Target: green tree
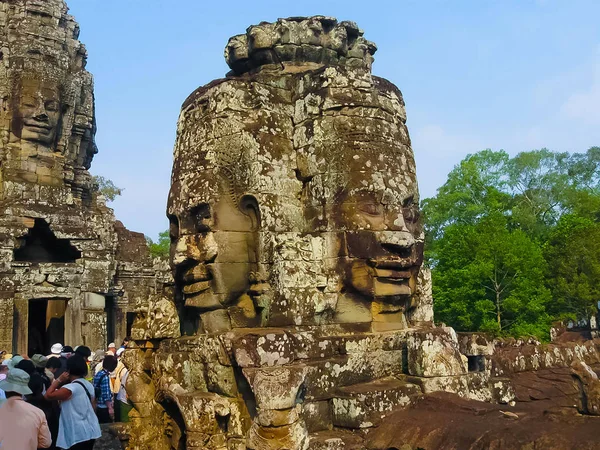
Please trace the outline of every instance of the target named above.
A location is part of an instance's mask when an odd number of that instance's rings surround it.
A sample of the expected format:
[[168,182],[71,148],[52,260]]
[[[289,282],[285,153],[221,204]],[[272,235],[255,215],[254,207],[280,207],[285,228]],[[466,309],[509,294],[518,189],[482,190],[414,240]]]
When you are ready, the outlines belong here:
[[593,312],[600,298],[600,224],[592,219],[573,215],[564,215],[559,221],[555,229],[553,229],[544,248],[545,257],[548,262],[548,272],[547,283],[552,292],[553,300],[549,309],[556,317],[577,319],[586,318]]
[[566,194],[570,187],[570,178],[568,174],[570,162],[568,153],[555,153],[545,149],[523,152],[510,159],[506,167],[508,178],[509,193],[512,195],[511,214],[513,225],[522,229],[532,237],[541,239],[557,221],[560,216],[564,211],[567,203]]
[[507,173],[506,166],[510,160],[507,153],[503,151],[494,151],[487,149],[473,155],[469,155],[451,171],[445,184],[439,188],[436,197],[425,199],[422,203],[422,208],[426,219],[425,223],[426,233],[432,243],[437,239],[441,237],[446,227],[454,223],[467,224],[475,224],[479,218],[493,212],[506,211],[509,206],[510,196],[506,193]]
[[160,233],[159,234],[157,242],[154,242],[150,237],[146,236],[146,240],[152,257],[155,258],[161,258],[166,259],[169,257],[170,247],[170,240],[169,231],[167,230]]
[[[544,149],[521,153],[511,158],[504,152],[487,150],[468,156],[453,169],[435,197],[422,202],[426,233],[426,260],[433,272],[436,317],[462,330],[486,330],[515,335],[525,334],[546,335],[550,320],[569,314],[580,318],[588,314],[598,296],[594,288],[598,281],[596,267],[600,253],[600,245],[588,239],[600,240],[595,227],[600,220],[600,148],[594,146],[584,153],[557,153]],[[568,215],[579,217],[576,228]]]
[[522,231],[510,228],[506,216],[497,213],[482,218],[475,224],[454,224],[446,230],[438,245],[437,258],[434,265],[433,279],[436,319],[446,322],[460,330],[471,331],[483,330],[515,335],[532,334],[543,338],[547,333],[549,318],[545,310],[550,298],[550,293],[544,284],[545,264],[541,248]]
[[101,176],[93,176],[94,186],[95,184],[95,190],[100,193],[109,201],[115,201],[116,197],[122,195],[123,189],[118,187],[114,184],[112,180],[106,178]]

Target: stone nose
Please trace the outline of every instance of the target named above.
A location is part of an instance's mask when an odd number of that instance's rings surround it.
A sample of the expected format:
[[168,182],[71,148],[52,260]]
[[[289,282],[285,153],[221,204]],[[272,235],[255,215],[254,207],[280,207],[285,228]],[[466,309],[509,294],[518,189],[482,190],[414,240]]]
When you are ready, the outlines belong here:
[[414,237],[409,231],[382,231],[378,233],[378,239],[382,247],[388,252],[401,257],[409,257],[416,242]]
[[45,108],[44,104],[45,103],[41,100],[35,102],[34,117],[37,120],[42,121],[46,121],[50,118],[49,117]]
[[218,252],[217,244],[213,232],[208,232],[203,234],[185,235],[180,237],[176,242],[172,260],[173,266],[178,266],[192,262],[208,263],[214,261]]
[[46,122],[48,121],[49,117],[46,113],[45,111],[40,111],[40,112],[35,114],[34,118],[39,121]]
[[394,231],[402,231],[409,232],[405,222],[402,210],[395,209],[388,212],[387,229]]

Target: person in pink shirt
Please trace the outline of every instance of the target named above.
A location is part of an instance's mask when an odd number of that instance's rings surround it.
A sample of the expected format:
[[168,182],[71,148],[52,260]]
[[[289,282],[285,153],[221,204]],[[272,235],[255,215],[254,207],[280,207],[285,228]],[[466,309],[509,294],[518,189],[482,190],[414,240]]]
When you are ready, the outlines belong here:
[[4,390],[7,398],[6,402],[0,407],[0,448],[10,450],[36,450],[40,448],[49,448],[52,443],[51,436],[45,415],[42,410],[25,402],[22,396],[33,394],[28,385],[30,377],[25,371],[16,368],[10,370],[6,379],[0,382],[0,389]]

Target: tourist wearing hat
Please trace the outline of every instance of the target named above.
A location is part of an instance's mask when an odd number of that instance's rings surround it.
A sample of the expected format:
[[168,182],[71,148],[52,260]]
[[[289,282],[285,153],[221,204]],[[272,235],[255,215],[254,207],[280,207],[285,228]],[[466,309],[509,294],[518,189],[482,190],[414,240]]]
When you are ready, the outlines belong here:
[[116,344],[113,342],[109,344],[106,353],[108,355],[116,356]]
[[50,358],[55,358],[60,357],[60,356],[63,346],[61,343],[56,343],[52,345],[51,350],[51,354],[46,357]]
[[36,407],[25,402],[22,397],[32,393],[28,385],[30,380],[29,376],[25,371],[15,368],[10,370],[6,379],[0,382],[0,389],[5,391],[7,400],[0,408],[0,441],[3,449],[12,450],[35,450],[39,448],[49,448],[52,444],[50,431],[44,413]]
[[45,388],[46,389],[49,387],[53,377],[49,376],[52,375],[46,370],[46,366],[48,358],[40,354],[34,354],[31,358],[37,372],[39,373],[43,380]]

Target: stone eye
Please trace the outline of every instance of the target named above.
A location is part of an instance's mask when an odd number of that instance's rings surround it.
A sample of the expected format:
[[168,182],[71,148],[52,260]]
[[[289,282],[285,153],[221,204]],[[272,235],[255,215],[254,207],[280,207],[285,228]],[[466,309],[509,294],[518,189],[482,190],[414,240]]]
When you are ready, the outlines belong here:
[[419,221],[420,217],[420,213],[417,208],[416,205],[411,205],[413,206],[403,208],[403,217],[405,221],[405,222],[416,223]]
[[402,210],[403,218],[406,224],[413,225],[419,223],[421,215],[419,209],[418,205],[415,201],[413,196],[409,196],[403,203]]
[[169,216],[169,234],[170,240],[172,243],[176,241],[179,237],[179,224],[177,218],[173,216]]
[[383,212],[383,205],[372,202],[364,202],[359,204],[358,208],[360,211],[372,216],[377,216],[382,214]]
[[46,110],[50,111],[55,112],[59,110],[59,106],[57,102],[53,100],[51,100],[45,102],[45,106]]
[[191,210],[191,214],[195,230],[198,233],[205,233],[210,231],[210,221],[211,217],[210,206],[208,203],[203,203],[198,205]]

